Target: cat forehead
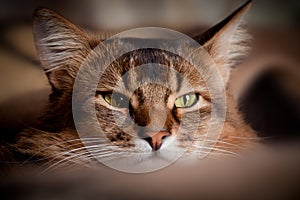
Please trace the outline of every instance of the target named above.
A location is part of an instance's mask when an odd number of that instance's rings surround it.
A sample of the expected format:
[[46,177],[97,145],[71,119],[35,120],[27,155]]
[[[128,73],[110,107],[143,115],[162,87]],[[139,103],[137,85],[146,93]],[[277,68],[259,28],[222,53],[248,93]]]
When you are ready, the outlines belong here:
[[177,40],[165,38],[159,39],[161,38],[117,38],[115,39],[105,40],[105,49],[109,49],[112,51],[111,55],[113,55],[115,51],[119,52],[124,51],[125,53],[120,56],[115,58],[113,64],[118,64],[112,67],[116,68],[120,68],[121,71],[126,72],[130,68],[136,67],[142,65],[150,63],[154,63],[167,66],[172,67],[178,70],[185,66],[191,66],[191,64],[187,61],[185,57],[187,57],[195,51],[195,48],[189,47],[189,45]]
[[177,63],[184,60],[184,59],[197,50],[198,50],[202,47],[198,43],[194,43],[187,40],[183,40],[171,38],[111,38],[113,39],[106,40],[104,45],[106,49],[112,49],[113,52],[115,48],[120,52],[124,51],[125,53],[120,57],[127,58],[132,58],[143,63],[144,62],[151,61],[155,63],[159,63],[162,61],[170,61],[175,59]]
[[158,64],[167,66],[176,69],[183,65],[191,65],[186,61],[182,57],[170,52],[164,50],[148,48],[146,49],[135,50],[133,51],[125,54],[115,61],[125,69],[125,70],[129,68],[139,67],[139,66],[153,63],[154,64]]
[[172,38],[165,38],[167,37],[159,38],[151,38],[131,37],[118,37],[116,36],[106,40],[105,43],[118,45],[118,48],[121,48],[125,46],[129,47],[133,47],[136,49],[140,49],[149,47],[150,48],[158,47],[161,49],[176,49],[181,48],[190,44],[190,45],[195,44],[187,41],[182,41],[178,39]]
[[189,85],[198,85],[196,86],[204,85],[202,78],[195,68],[187,61],[183,58],[173,53],[158,49],[139,49],[125,54],[115,60],[111,65],[107,67],[100,79],[98,87],[103,90],[107,90],[109,91],[116,90],[116,84],[120,84],[121,86],[120,92],[128,91],[132,92],[139,88],[146,91],[161,90],[162,88],[155,85],[160,85],[167,89],[178,92],[181,89],[187,88],[186,84]]
[[[150,88],[158,88],[153,85],[162,85],[174,91],[178,91],[179,88],[183,88],[183,79],[187,79],[190,81],[190,85],[203,85],[203,81],[197,70],[187,59],[180,55],[179,49],[183,47],[179,42],[168,39],[148,39],[126,38],[119,39],[108,41],[113,48],[114,49],[122,48],[122,46],[130,47],[135,47],[144,42],[143,46],[155,46],[154,43],[159,43],[161,47],[167,46],[173,42],[175,44],[170,46],[166,50],[155,48],[148,48],[136,49],[128,52],[115,59],[104,71],[99,82],[99,88],[108,91],[115,90],[115,85],[121,81],[123,86],[123,90],[133,91],[138,88],[143,86],[149,84],[146,90],[152,91]],[[154,84],[150,84],[148,83],[156,83]],[[184,47],[186,49],[189,47]]]
[[159,49],[148,48],[146,49],[142,49],[134,50],[130,52],[126,53],[113,61],[105,70],[109,74],[113,74],[119,76],[123,76],[133,70],[136,73],[143,74],[143,77],[151,76],[155,75],[159,77],[164,77],[164,74],[169,73],[177,73],[183,75],[190,73],[192,71],[196,72],[196,69],[186,60],[180,56],[171,52]]

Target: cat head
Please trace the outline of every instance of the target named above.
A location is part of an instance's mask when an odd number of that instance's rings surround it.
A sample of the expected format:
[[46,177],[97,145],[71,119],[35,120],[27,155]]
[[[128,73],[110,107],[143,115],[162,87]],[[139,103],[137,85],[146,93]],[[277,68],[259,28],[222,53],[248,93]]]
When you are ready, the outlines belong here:
[[[211,116],[211,99],[209,91],[203,78],[193,66],[183,58],[173,53],[164,50],[147,48],[131,51],[114,60],[106,69],[99,80],[96,93],[91,100],[94,102],[97,118],[102,130],[113,145],[131,148],[145,153],[167,149],[168,145],[174,145],[181,149],[194,138],[189,133],[194,132],[200,135],[205,132],[208,127],[207,123]],[[38,9],[34,15],[34,24],[33,29],[36,47],[43,67],[47,75],[53,91],[50,101],[49,115],[57,124],[72,118],[71,100],[74,82],[81,66],[102,41],[102,36],[92,35],[84,31],[53,11],[46,9]],[[193,37],[206,51],[215,62],[225,86],[229,83],[230,71],[245,54],[248,49],[246,43],[249,38],[243,27],[243,18],[250,5],[250,0],[225,19],[204,33]],[[151,63],[160,64],[169,67],[163,68],[157,66],[143,70],[142,65]],[[115,90],[116,83],[122,81],[122,90]],[[131,39],[123,39],[123,45],[130,45]],[[180,136],[177,134],[180,127],[182,128]],[[86,126],[91,126],[87,119]],[[182,78],[188,80],[188,85]],[[153,84],[153,80],[160,81]],[[181,120],[185,115],[185,121]],[[123,125],[126,124],[126,131]],[[203,63],[208,62],[203,59]]]

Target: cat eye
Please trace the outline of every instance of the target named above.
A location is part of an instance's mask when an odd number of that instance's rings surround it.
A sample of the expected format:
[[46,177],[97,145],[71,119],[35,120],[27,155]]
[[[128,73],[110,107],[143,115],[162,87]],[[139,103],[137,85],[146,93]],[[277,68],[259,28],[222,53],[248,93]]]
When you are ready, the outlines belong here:
[[174,106],[178,108],[185,108],[193,106],[197,101],[198,99],[198,95],[194,93],[189,93],[191,94],[186,94],[177,98],[175,101]]
[[127,107],[128,107],[128,102],[129,100],[124,95],[117,93],[106,93],[102,95],[105,101],[110,105],[114,107],[122,108]]

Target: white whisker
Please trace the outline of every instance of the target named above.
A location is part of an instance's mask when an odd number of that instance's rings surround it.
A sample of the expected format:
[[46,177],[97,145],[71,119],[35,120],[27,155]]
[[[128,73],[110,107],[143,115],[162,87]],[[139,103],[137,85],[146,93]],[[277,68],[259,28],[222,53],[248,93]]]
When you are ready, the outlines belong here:
[[217,151],[227,153],[234,155],[239,155],[237,153],[230,151],[222,149],[220,149],[215,147],[211,147],[201,146],[193,145],[191,146],[199,150],[203,149],[207,149],[211,151],[215,151],[219,152]]
[[222,140],[213,140],[205,139],[205,143],[207,141],[213,143],[217,143],[215,144],[220,143],[225,144],[231,146],[236,147],[240,149],[246,148],[239,145],[227,142],[226,142]]

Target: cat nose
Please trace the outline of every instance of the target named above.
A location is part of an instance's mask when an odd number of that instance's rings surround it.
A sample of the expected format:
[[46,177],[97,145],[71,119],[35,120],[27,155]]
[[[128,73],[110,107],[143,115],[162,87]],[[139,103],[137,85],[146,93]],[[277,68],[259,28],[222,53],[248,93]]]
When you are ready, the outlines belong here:
[[162,130],[158,132],[148,132],[144,135],[147,137],[143,138],[149,143],[152,148],[153,151],[155,151],[159,150],[163,142],[163,139],[171,135],[172,134],[168,131]]

